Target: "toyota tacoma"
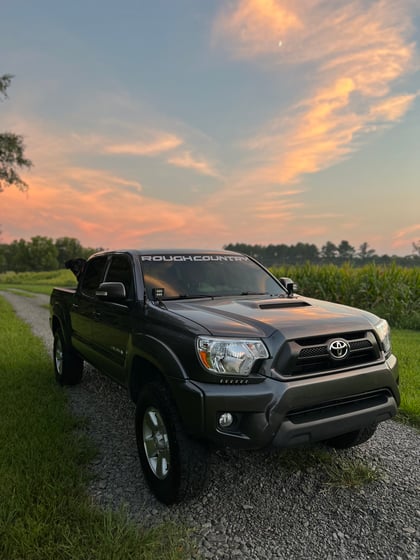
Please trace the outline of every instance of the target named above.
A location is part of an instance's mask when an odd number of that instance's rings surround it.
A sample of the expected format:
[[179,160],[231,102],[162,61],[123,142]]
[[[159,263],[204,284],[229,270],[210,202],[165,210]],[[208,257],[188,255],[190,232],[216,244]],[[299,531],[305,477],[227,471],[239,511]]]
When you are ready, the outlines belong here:
[[395,416],[399,402],[397,358],[392,354],[389,327],[386,321],[366,311],[298,295],[293,281],[287,278],[278,279],[251,257],[236,252],[199,250],[101,251],[87,260],[75,259],[65,264],[77,275],[78,288],[55,288],[51,294],[50,323],[54,338],[53,358],[56,379],[61,384],[75,384],[81,382],[84,360],[126,388],[136,405],[135,427],[139,456],[146,481],[158,500],[168,504],[190,498],[200,492],[205,481],[209,450],[213,445],[249,449],[298,446],[320,441],[337,448],[350,447],[364,442],[374,434],[377,424]]

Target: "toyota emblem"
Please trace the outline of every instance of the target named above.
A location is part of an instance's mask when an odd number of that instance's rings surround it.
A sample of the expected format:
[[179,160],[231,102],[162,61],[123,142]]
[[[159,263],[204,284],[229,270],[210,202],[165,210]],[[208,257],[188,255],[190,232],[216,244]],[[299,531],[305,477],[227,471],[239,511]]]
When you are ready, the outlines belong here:
[[333,339],[328,345],[327,349],[330,355],[334,359],[339,360],[344,359],[348,355],[349,351],[349,344],[345,340],[341,339]]

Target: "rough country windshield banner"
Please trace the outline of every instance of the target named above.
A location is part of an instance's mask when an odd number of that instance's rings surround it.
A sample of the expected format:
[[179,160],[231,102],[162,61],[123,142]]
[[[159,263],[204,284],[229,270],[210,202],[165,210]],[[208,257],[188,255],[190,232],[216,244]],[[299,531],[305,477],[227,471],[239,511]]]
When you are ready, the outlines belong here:
[[142,255],[140,258],[142,262],[211,262],[245,262],[249,261],[249,258],[245,256],[235,255],[213,255],[203,254],[201,255]]

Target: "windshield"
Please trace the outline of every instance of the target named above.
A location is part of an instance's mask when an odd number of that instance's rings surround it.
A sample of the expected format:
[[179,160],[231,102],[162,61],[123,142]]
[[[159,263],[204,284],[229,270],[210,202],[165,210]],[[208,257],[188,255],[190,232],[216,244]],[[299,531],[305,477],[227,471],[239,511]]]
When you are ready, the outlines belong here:
[[163,295],[161,299],[191,297],[246,295],[267,295],[265,297],[284,296],[285,292],[280,285],[262,268],[248,257],[239,255],[211,254],[195,254],[163,255],[139,255],[140,258],[147,295],[151,299],[153,289],[164,289]]

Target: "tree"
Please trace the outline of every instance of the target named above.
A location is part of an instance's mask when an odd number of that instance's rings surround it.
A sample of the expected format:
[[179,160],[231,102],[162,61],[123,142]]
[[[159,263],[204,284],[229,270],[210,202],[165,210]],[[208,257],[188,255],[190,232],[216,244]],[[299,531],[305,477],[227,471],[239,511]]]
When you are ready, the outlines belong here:
[[321,257],[326,260],[330,261],[336,258],[338,253],[338,249],[336,245],[330,241],[327,241],[325,245],[321,248]]
[[7,269],[12,270],[16,272],[21,272],[25,271],[30,270],[29,265],[29,260],[28,243],[23,239],[15,240],[10,244],[6,253],[7,261]]
[[350,260],[354,257],[355,253],[355,248],[349,244],[349,242],[345,240],[342,240],[338,247],[337,247],[339,255],[339,257],[343,260]]
[[[32,166],[32,162],[26,158],[24,153],[25,149],[22,136],[9,132],[0,133],[0,193],[5,187],[13,185],[24,192],[28,187],[26,183],[19,176],[16,169],[29,168]],[[11,82],[13,76],[9,74],[0,75],[0,101],[7,99],[7,90]]]
[[27,266],[27,270],[38,271],[46,271],[58,269],[58,262],[57,258],[58,254],[58,250],[56,247],[52,238],[41,236],[34,236],[27,244],[28,259]]
[[375,250],[371,248],[369,248],[369,244],[367,242],[363,242],[359,247],[359,250],[356,256],[360,259],[360,260],[365,261],[372,258],[375,254]]
[[420,257],[420,239],[417,243],[413,242],[412,244],[413,248],[413,252],[418,256]]
[[315,244],[312,244],[300,242],[290,247],[290,251],[291,260],[296,263],[303,262],[317,262],[319,257],[319,253],[318,249]]
[[59,268],[64,268],[67,260],[75,258],[84,257],[84,250],[82,247],[80,242],[75,238],[65,237],[60,238],[56,239],[55,244],[57,251],[58,264]]
[[6,74],[0,77],[0,100],[3,96],[3,99],[8,97],[7,96],[7,90],[10,85],[13,76],[9,74]]

